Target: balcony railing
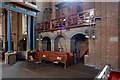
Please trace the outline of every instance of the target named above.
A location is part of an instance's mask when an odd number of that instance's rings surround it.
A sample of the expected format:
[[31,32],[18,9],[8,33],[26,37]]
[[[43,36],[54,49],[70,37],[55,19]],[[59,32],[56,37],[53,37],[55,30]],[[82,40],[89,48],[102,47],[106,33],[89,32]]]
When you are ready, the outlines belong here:
[[91,10],[85,10],[87,11],[80,12],[76,14],[71,15],[67,15],[67,16],[56,19],[55,19],[48,21],[40,23],[37,24],[37,26],[36,30],[44,31],[48,31],[52,30],[50,31],[54,30],[52,31],[57,30],[70,28],[81,27],[85,26],[94,25],[95,24],[94,15],[94,9],[89,9]]

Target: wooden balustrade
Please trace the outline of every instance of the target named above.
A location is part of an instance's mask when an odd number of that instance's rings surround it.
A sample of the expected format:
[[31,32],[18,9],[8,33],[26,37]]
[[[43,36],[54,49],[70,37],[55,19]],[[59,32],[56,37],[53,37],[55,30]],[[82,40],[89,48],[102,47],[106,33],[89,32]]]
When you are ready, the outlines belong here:
[[87,11],[80,12],[76,14],[68,15],[67,16],[56,19],[50,20],[51,21],[46,21],[42,23],[39,23],[39,26],[38,24],[36,30],[46,31],[55,30],[67,28],[73,28],[78,27],[89,26],[91,23],[92,21],[94,25],[94,22],[91,20],[94,18],[94,14],[92,14],[94,11],[94,9],[89,9],[91,10],[85,10]]

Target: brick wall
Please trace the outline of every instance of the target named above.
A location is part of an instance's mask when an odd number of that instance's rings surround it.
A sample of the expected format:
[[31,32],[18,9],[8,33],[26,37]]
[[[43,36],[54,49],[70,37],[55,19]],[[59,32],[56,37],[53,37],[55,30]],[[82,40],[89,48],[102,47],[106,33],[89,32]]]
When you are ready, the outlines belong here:
[[83,4],[83,10],[87,10],[92,9],[95,7],[95,3],[93,2],[83,2],[82,6]]
[[2,8],[2,12],[4,12],[4,15],[2,17],[2,35],[4,35],[3,40],[3,48],[6,49],[8,48],[5,47],[6,43],[5,43],[7,40],[7,12],[3,9]]
[[[94,40],[90,39],[89,40],[89,56],[86,61],[86,65],[87,64],[90,66],[94,66],[96,68],[102,68],[107,64],[111,64],[112,66],[112,68],[116,69],[120,68],[120,22],[119,25],[119,31],[118,30],[118,3],[116,2],[100,2],[102,3],[98,2],[86,2],[84,3],[83,4],[83,10],[87,10],[90,9],[95,8],[95,16],[100,16],[101,18],[102,19],[97,19],[96,22],[95,28],[95,32],[97,39]],[[69,38],[69,34],[73,34],[71,29],[69,32],[65,31],[65,32]],[[54,37],[54,35],[55,34],[47,32],[50,33],[48,34]],[[80,28],[78,29],[77,27],[77,30],[73,29],[76,31],[76,34]],[[119,49],[118,47],[118,40],[119,42]],[[119,33],[119,36],[118,35],[118,31]],[[118,36],[119,37],[119,41],[118,38]],[[118,51],[119,50],[119,53]]]
[[90,40],[90,54],[88,60],[88,61],[90,65],[94,65],[97,68],[101,68],[105,66],[107,64],[111,64],[113,69],[118,69],[119,64],[118,63],[118,3],[112,2],[106,2],[98,3],[99,2],[95,3],[95,15],[97,16],[101,16],[101,20],[97,20],[96,22],[96,26],[95,28],[97,39],[95,40]]
[[118,27],[119,25],[118,30],[119,34],[118,32],[119,39],[118,37],[119,44],[118,42],[118,47],[119,53],[118,51],[119,59],[118,63],[119,65],[119,71],[120,69],[120,1],[119,4],[119,8],[118,12],[119,16],[118,14],[119,21],[118,19]]

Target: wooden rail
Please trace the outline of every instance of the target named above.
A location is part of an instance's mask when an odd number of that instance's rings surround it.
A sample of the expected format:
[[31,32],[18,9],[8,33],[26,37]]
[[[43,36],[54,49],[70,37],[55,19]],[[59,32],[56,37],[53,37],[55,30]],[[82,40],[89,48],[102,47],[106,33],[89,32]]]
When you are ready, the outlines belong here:
[[88,45],[88,40],[87,40],[83,42],[83,45],[81,49],[80,56],[80,60],[86,53],[86,51],[88,55],[89,48],[88,47],[89,43]]
[[47,21],[40,23],[38,23],[37,26],[36,30],[39,31],[39,30],[42,31],[52,31],[61,29],[74,28],[78,27],[82,26],[80,27],[87,26],[88,26],[92,24],[95,24],[94,15],[94,9],[89,9],[91,10],[82,11],[84,12],[78,12],[80,13],[70,15],[56,19],[50,20],[51,21]]

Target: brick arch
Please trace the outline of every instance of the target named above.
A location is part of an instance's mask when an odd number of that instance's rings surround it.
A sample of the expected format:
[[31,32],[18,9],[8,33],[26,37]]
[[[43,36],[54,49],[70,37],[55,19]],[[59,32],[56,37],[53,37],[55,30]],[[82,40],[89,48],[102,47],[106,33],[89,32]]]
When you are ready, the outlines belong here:
[[81,34],[86,35],[85,32],[75,32],[71,34],[70,33],[69,39],[71,39],[74,35]]
[[45,34],[41,36],[44,38],[46,37],[50,38],[51,41],[52,39],[52,38],[49,34]]
[[69,39],[69,38],[66,34],[62,33],[62,35],[58,35],[56,34],[53,38],[54,41],[58,36],[61,36],[65,38],[65,39]]
[[51,37],[48,35],[44,35],[42,39],[42,50],[49,51],[51,51]]
[[[59,47],[60,49],[61,47],[62,51],[66,51],[66,41],[68,38],[68,36],[63,33],[61,34],[63,35],[55,35],[53,39],[54,41],[54,51],[59,51]],[[61,42],[61,40],[62,40],[62,41]]]

